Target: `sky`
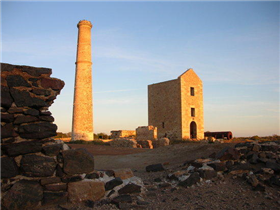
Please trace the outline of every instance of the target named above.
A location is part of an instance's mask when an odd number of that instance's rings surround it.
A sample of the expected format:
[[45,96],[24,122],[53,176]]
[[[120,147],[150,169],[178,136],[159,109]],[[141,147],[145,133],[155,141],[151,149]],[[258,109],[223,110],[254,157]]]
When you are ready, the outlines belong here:
[[191,67],[203,81],[204,95],[204,131],[232,131],[234,136],[262,136],[280,134],[279,92],[279,52],[280,2],[225,2],[221,1],[213,2],[166,2],[162,1],[152,2],[104,2],[90,1],[84,2],[70,1],[59,2],[1,1],[1,62],[13,64],[52,68],[52,76],[64,80],[66,85],[50,108],[60,132],[71,132],[77,39],[77,23],[84,19],[92,21],[92,66],[94,109],[94,133],[103,132],[109,134],[111,130],[133,130],[139,126],[148,125],[148,116],[147,85],[174,79]]

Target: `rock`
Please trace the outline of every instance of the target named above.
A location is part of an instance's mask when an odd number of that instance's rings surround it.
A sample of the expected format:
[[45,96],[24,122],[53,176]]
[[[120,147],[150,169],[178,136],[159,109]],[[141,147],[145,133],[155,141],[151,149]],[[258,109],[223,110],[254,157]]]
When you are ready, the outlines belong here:
[[252,149],[252,151],[257,152],[260,150],[261,146],[257,144],[253,144]]
[[14,115],[12,114],[1,113],[1,122],[4,122],[9,123],[14,121]]
[[50,184],[57,183],[61,182],[61,178],[57,177],[47,177],[49,178],[45,178],[41,179],[41,185],[45,185]]
[[33,88],[32,91],[34,94],[38,95],[42,95],[47,96],[51,95],[51,91],[49,90],[37,88]]
[[73,182],[69,183],[68,185],[68,189],[69,201],[72,203],[79,203],[88,200],[96,201],[100,199],[105,195],[105,191],[104,184],[103,182],[87,181],[83,180],[85,181]]
[[185,180],[178,183],[178,186],[184,187],[186,187],[184,188],[189,187],[195,184],[200,181],[200,177],[198,172],[194,172],[196,173],[193,173]]
[[40,185],[40,184],[34,181],[22,180],[17,182],[12,186],[12,187],[4,196],[2,200],[2,204],[6,209],[13,210],[28,210],[33,209],[38,206],[40,202],[43,198],[43,189]]
[[162,164],[152,164],[154,165],[150,165],[146,167],[146,171],[149,172],[153,172],[164,171],[165,170]]
[[166,183],[159,184],[158,187],[161,188],[165,189],[170,187],[173,186],[169,183],[165,182]]
[[1,126],[1,139],[6,138],[17,136],[16,135],[15,131],[14,133],[14,128],[12,123],[8,123],[3,126]]
[[39,119],[43,121],[52,122],[54,122],[54,118],[51,116],[39,116]]
[[5,86],[1,86],[1,107],[10,108],[13,102],[13,98],[11,96],[9,92],[9,88]]
[[279,172],[280,170],[280,164],[277,163],[272,161],[267,161],[266,163],[266,167],[269,168],[270,168],[276,172]]
[[53,78],[42,78],[41,81],[41,86],[46,89],[50,88],[54,90],[60,90],[64,87],[65,83],[61,80]]
[[1,157],[1,179],[6,178],[10,178],[15,176],[19,174],[19,171],[16,163],[13,158],[9,157]]
[[22,76],[18,75],[8,75],[6,78],[8,86],[11,87],[21,87],[19,86],[27,87],[31,87],[31,86]]
[[15,66],[18,68],[22,69],[22,71],[27,73],[32,76],[38,77],[42,75],[42,74],[51,75],[52,73],[52,69],[46,68],[39,68],[27,66]]
[[30,153],[34,153],[39,152],[42,150],[42,144],[41,142],[29,141],[25,141],[27,142],[23,142],[12,144],[2,145],[2,149],[10,156],[15,156],[22,155]]
[[67,184],[65,183],[51,183],[53,184],[49,184],[45,185],[46,190],[51,191],[65,191],[67,188]]
[[153,149],[153,145],[151,140],[139,140],[136,142],[142,146],[142,148],[146,148]]
[[259,160],[258,155],[259,154],[255,153],[251,155],[249,159],[249,162],[252,164],[257,164],[258,162],[258,158]]
[[131,169],[127,168],[123,169],[117,169],[113,170],[114,172],[114,176],[117,177],[121,178],[123,180],[133,177],[134,175]]
[[119,190],[118,189],[118,193],[122,195],[122,194],[126,194],[139,193],[141,192],[141,186],[137,185],[133,183],[131,183],[124,186],[124,187]]
[[54,205],[63,204],[67,203],[68,193],[66,192],[49,192],[45,191],[43,195],[43,199],[42,204],[45,205]]
[[107,182],[106,181],[105,188],[106,191],[111,190],[115,187],[122,184],[123,182],[121,178],[117,177],[116,178]]
[[71,175],[76,174],[89,173],[93,171],[94,171],[94,158],[92,154],[90,153],[85,149],[79,148],[81,149],[70,150],[66,150],[62,152],[62,153],[64,160],[64,164],[63,169],[65,173]]
[[258,179],[257,178],[254,174],[250,174],[252,175],[249,175],[247,180],[249,184],[250,184],[254,187],[256,187],[259,183]]
[[56,136],[56,133],[57,127],[55,124],[51,124],[46,122],[41,122],[43,123],[38,123],[23,125],[19,126],[19,131],[20,137],[30,139],[41,139]]
[[121,203],[132,203],[132,199],[130,195],[121,195],[119,196],[118,196],[112,199],[112,203],[115,204],[119,205],[117,204]]
[[29,115],[35,116],[39,116],[39,111],[35,109],[26,109],[28,110],[24,111],[24,114]]
[[33,122],[38,121],[38,118],[34,116],[22,115],[18,115],[20,116],[17,116],[14,122],[14,124],[19,124]]
[[59,154],[61,147],[62,149],[62,144],[49,144],[51,145],[47,145],[42,148],[42,150],[45,155],[51,156],[55,156]]
[[161,138],[157,140],[153,140],[153,147],[156,148],[160,147],[167,146],[170,144],[170,140],[167,138]]
[[85,178],[90,179],[98,179],[100,177],[98,173],[94,172],[95,173],[87,174]]
[[216,171],[224,171],[226,168],[226,164],[223,162],[214,162],[216,163],[211,163],[207,165],[211,167]]
[[233,148],[227,147],[221,150],[221,151],[217,153],[216,158],[222,160],[238,160],[240,156],[240,155],[239,151]]
[[279,187],[280,187],[280,177],[278,176],[272,176],[271,178],[270,176],[269,183],[271,185],[275,185]]
[[217,176],[217,172],[213,169],[211,170],[207,170],[199,169],[198,171],[200,175],[200,177],[204,179],[209,180]]
[[8,113],[13,114],[17,114],[22,113],[20,114],[24,113],[25,108],[17,107],[12,107],[8,109]]
[[19,107],[25,107],[23,106],[31,107],[35,107],[39,108],[40,107],[46,107],[48,106],[46,102],[40,98],[32,97],[29,92],[25,91],[23,91],[13,88],[11,88],[10,91],[11,95],[14,100],[15,104]]
[[20,168],[21,170],[23,175],[31,177],[41,177],[52,176],[54,173],[56,167],[56,163],[54,159],[50,157],[46,157],[35,155],[24,155],[21,160]]

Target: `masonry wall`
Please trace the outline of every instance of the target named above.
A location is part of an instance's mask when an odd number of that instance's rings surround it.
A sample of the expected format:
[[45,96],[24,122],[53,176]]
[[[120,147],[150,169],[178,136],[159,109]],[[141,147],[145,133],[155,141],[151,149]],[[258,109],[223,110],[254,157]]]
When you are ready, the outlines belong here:
[[180,82],[177,78],[176,80],[172,80],[160,83],[154,84],[148,86],[148,124],[157,127],[158,134],[158,138],[167,137],[170,139],[181,139],[182,135],[181,124],[181,101],[180,86]]
[[139,126],[136,130],[136,139],[137,141],[142,140],[156,140],[157,138],[157,127],[151,126]]
[[[203,139],[204,137],[204,126],[203,103],[203,86],[202,82],[198,76],[196,75],[192,69],[190,69],[184,74],[179,77],[181,86],[181,94],[182,102],[181,100],[182,106],[181,104],[182,120],[182,138],[185,139],[191,139],[190,130],[190,126],[191,122],[195,122],[197,126],[197,139]],[[191,117],[191,108],[195,108],[195,117]],[[194,96],[191,95],[191,87],[195,88],[194,89]]]
[[121,138],[134,136],[136,135],[136,131],[134,130],[117,130],[115,131],[111,131],[111,137],[112,139]]
[[[203,89],[202,82],[193,70],[189,69],[177,78],[177,79],[159,83],[150,85],[148,87],[148,114],[149,124],[158,128],[158,138],[167,137],[172,140],[183,139],[195,139],[199,140],[204,138],[204,128],[203,105]],[[190,134],[190,125],[192,121],[197,125],[196,134],[196,138],[192,138]],[[194,89],[195,95],[191,97],[190,90],[192,86]],[[195,108],[195,116],[191,117],[191,108]]]

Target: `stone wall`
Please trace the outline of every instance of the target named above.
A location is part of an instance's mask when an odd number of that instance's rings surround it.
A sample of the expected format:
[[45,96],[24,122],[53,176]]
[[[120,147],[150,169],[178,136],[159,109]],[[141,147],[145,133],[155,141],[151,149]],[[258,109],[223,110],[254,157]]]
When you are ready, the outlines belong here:
[[47,68],[38,68],[27,66],[19,66],[2,63],[1,66],[1,149],[1,173],[2,209],[32,209],[40,205],[46,205],[56,203],[66,202],[68,198],[69,182],[75,174],[84,173],[88,173],[94,170],[93,156],[84,150],[70,150],[68,146],[61,141],[57,141],[52,139],[56,134],[57,126],[53,123],[54,119],[48,109],[56,97],[64,86],[64,82],[58,79],[50,77],[52,70]]
[[136,139],[137,141],[142,140],[153,140],[157,139],[157,128],[153,126],[139,126],[136,130]]
[[111,131],[111,138],[114,139],[120,138],[131,137],[135,136],[136,134],[135,130],[113,130],[115,131]]

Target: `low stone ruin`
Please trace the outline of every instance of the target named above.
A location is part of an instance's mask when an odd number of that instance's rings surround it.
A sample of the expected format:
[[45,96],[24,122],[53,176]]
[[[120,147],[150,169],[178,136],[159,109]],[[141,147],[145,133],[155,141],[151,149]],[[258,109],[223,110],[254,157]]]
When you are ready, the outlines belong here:
[[58,79],[50,77],[52,70],[47,68],[38,68],[27,66],[20,66],[1,63],[1,152],[1,207],[5,210],[20,210],[40,208],[43,206],[62,204],[69,202],[76,203],[87,201],[92,202],[106,199],[110,199],[117,205],[122,201],[123,197],[129,197],[131,193],[142,193],[144,189],[141,179],[135,177],[130,169],[126,169],[98,171],[94,171],[94,157],[86,149],[78,149],[72,150],[62,141],[53,140],[52,137],[56,135],[57,126],[53,123],[54,119],[48,109],[48,108],[64,86],[64,82]]
[[[162,179],[158,178],[153,180],[160,185],[164,185],[172,187],[190,187],[203,181],[208,182],[212,180],[223,180],[226,176],[230,176],[233,178],[241,178],[247,180],[248,184],[252,186],[252,190],[261,191],[265,191],[267,187],[280,187],[280,144],[274,142],[262,143],[251,142],[247,143],[242,143],[238,144],[233,148],[227,147],[217,153],[210,154],[209,158],[204,158],[188,161],[186,162],[176,170],[169,170],[167,176]],[[162,164],[154,164],[146,167],[146,171],[149,172],[166,171]]]
[[111,141],[110,142],[110,146],[115,147],[119,147],[138,148],[144,148],[151,149],[160,147],[164,146],[168,146],[170,143],[169,139],[168,138],[164,138],[151,140],[137,140],[130,138],[118,138]]
[[136,139],[137,141],[144,140],[156,140],[157,138],[157,127],[151,126],[139,126],[136,130]]

